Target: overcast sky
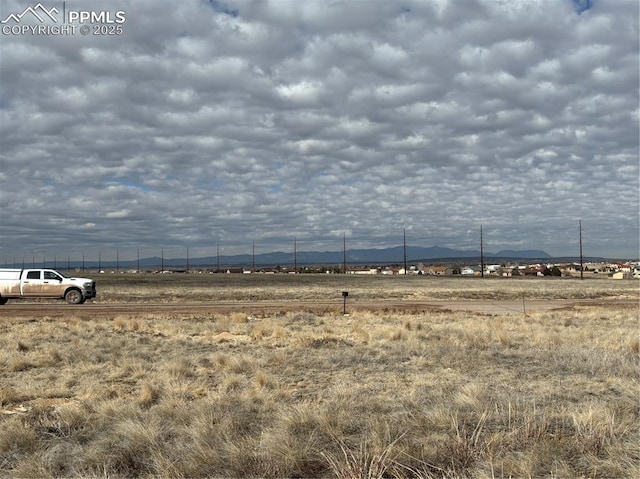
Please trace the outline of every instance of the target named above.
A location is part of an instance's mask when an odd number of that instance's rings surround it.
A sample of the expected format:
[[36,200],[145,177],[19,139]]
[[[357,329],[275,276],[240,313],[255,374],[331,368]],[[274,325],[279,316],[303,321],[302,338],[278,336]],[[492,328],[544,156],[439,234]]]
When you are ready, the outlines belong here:
[[[123,33],[100,36],[79,33],[35,35],[4,29],[0,39],[0,263],[31,255],[107,256],[118,250],[121,258],[159,255],[161,248],[177,257],[188,246],[192,257],[247,252],[291,251],[296,237],[298,251],[341,250],[344,234],[349,248],[401,246],[405,228],[408,245],[478,249],[480,224],[484,230],[485,250],[541,249],[553,255],[579,255],[578,220],[582,220],[585,255],[637,258],[639,246],[639,8],[637,0],[320,0],[57,1],[41,1],[45,9],[58,8],[60,18],[71,11],[107,12]],[[0,6],[2,25],[41,24],[29,11],[18,22],[9,17],[38,2],[3,1]]]

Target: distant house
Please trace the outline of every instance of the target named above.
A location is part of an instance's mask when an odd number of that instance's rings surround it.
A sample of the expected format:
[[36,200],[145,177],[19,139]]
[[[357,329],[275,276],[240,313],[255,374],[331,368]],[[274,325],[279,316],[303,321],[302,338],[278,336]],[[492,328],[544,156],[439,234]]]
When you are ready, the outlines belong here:
[[541,266],[531,266],[520,271],[520,273],[525,276],[544,276],[544,268]]
[[351,274],[362,275],[374,275],[379,273],[379,270],[376,268],[360,268],[358,269],[352,269],[348,272]]
[[489,265],[485,265],[485,273],[488,274],[492,274],[494,275],[499,274],[502,268],[501,265],[497,264],[493,264]]
[[262,274],[275,274],[279,272],[276,269],[272,268],[261,268],[258,272]]
[[448,267],[444,265],[434,265],[430,266],[425,266],[424,269],[424,274],[433,275],[443,275],[447,274],[447,271]]
[[392,267],[385,267],[381,272],[381,274],[386,275],[396,275],[400,274],[400,269]]

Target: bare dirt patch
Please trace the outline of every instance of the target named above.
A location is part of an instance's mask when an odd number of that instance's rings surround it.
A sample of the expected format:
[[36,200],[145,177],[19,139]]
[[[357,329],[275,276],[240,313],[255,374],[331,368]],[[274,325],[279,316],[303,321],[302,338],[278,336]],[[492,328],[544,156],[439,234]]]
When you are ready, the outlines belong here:
[[526,314],[537,312],[593,306],[602,306],[634,308],[639,306],[637,302],[628,300],[612,300],[602,301],[557,299],[558,300],[533,300],[529,301],[507,300],[456,300],[434,301],[348,301],[346,306],[340,301],[327,302],[299,301],[271,301],[200,303],[87,303],[81,306],[71,306],[61,302],[39,303],[16,301],[2,306],[2,315],[27,318],[42,317],[54,319],[66,317],[70,315],[91,318],[102,318],[117,315],[136,315],[145,316],[172,315],[178,317],[186,317],[213,314],[229,314],[233,312],[242,312],[255,315],[266,315],[283,314],[287,312],[337,313],[360,311],[415,313],[440,310],[449,311],[463,311],[488,314]]

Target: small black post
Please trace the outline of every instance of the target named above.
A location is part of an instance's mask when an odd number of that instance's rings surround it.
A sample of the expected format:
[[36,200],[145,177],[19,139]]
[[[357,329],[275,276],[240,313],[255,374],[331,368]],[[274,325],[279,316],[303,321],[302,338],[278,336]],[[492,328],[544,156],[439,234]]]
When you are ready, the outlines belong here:
[[347,314],[346,309],[346,305],[348,294],[349,294],[348,291],[344,291],[342,292],[343,300],[343,315],[345,315]]

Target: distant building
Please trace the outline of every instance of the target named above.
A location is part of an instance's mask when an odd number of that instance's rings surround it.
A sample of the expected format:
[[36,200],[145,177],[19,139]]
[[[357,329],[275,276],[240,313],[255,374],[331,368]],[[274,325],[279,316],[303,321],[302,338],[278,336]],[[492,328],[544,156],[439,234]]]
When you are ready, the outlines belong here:
[[431,275],[443,275],[447,274],[447,271],[448,267],[444,265],[432,265],[430,266],[425,266],[423,272],[424,270],[424,274]]
[[379,273],[379,269],[375,268],[360,268],[358,269],[352,269],[348,272],[351,274],[362,275],[375,275]]

